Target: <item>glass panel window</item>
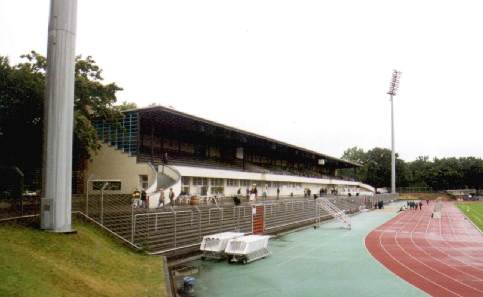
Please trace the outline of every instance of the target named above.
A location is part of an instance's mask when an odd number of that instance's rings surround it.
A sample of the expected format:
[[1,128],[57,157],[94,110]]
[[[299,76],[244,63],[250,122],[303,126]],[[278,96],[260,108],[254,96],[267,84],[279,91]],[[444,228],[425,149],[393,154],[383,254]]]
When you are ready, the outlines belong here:
[[223,186],[223,179],[219,179],[215,178],[213,179],[211,179],[211,185],[214,186]]
[[185,195],[189,195],[190,193],[190,187],[188,186],[183,186],[182,189],[182,193],[180,194]]
[[148,182],[148,176],[146,175],[139,175],[139,186],[140,188],[145,190],[149,187]]
[[239,183],[239,181],[234,179],[227,179],[227,186],[230,186],[237,187]]
[[208,184],[208,182],[207,178],[193,177],[193,185],[198,186],[203,186]]
[[193,144],[185,143],[181,142],[183,143],[180,143],[180,150],[183,152],[187,153],[194,154],[194,148]]
[[190,177],[183,176],[182,179],[182,185],[190,185]]
[[224,187],[220,186],[214,186],[213,188],[213,186],[210,188],[211,194],[222,195],[224,192]]

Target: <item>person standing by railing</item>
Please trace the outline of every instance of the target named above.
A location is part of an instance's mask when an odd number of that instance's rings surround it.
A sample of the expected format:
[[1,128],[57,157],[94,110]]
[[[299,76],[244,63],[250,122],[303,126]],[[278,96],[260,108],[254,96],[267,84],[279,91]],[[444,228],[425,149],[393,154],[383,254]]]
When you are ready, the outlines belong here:
[[163,208],[165,204],[164,189],[162,188],[158,188],[159,195],[157,208],[160,208],[162,204]]
[[170,188],[169,194],[169,198],[171,206],[175,205],[174,204],[174,200],[175,194],[172,188]]
[[143,189],[141,192],[140,196],[142,208],[147,208],[147,195],[145,190]]
[[139,190],[137,189],[136,188],[134,192],[133,190],[132,197],[133,201],[132,202],[135,208],[139,207],[139,201],[140,201],[139,199],[141,194]]

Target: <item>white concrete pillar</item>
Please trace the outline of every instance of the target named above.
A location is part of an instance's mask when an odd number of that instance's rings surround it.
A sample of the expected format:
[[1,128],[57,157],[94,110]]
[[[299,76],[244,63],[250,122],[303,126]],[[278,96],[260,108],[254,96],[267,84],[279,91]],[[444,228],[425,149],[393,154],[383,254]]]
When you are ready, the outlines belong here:
[[71,195],[72,161],[73,116],[74,100],[75,60],[75,44],[77,9],[77,0],[52,0],[51,4],[49,24],[47,62],[48,60],[46,94],[44,106],[43,184],[41,214],[41,228],[55,232],[71,232]]

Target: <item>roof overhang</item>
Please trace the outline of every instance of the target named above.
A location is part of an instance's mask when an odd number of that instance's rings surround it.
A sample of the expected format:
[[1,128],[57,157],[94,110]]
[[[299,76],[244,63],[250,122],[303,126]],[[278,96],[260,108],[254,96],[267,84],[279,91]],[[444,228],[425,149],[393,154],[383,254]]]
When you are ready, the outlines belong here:
[[240,129],[219,123],[199,117],[176,110],[175,109],[158,105],[149,107],[133,109],[124,111],[125,112],[135,112],[139,113],[154,112],[158,111],[162,112],[166,112],[177,116],[189,119],[200,122],[205,124],[235,132],[239,133],[243,135],[249,136],[270,142],[274,143],[274,144],[287,147],[307,153],[315,155],[318,159],[331,160],[331,161],[343,164],[348,168],[361,167],[362,165],[357,163],[345,160],[335,157],[324,154],[308,149],[271,138],[251,132]]

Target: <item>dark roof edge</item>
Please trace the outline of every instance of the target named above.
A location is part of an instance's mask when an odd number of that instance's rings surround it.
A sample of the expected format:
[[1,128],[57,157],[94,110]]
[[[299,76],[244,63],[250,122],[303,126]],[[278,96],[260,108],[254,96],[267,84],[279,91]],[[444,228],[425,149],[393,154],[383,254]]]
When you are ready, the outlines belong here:
[[154,111],[159,110],[168,112],[202,122],[222,128],[234,131],[239,133],[244,134],[255,137],[282,145],[290,147],[304,152],[311,153],[324,158],[348,164],[357,167],[363,166],[360,164],[324,154],[308,149],[304,148],[291,144],[278,140],[254,133],[219,123],[196,116],[179,111],[175,109],[159,105],[155,106],[141,108],[131,109],[122,112],[137,112]]

